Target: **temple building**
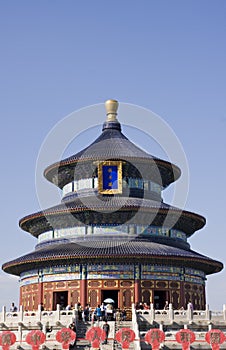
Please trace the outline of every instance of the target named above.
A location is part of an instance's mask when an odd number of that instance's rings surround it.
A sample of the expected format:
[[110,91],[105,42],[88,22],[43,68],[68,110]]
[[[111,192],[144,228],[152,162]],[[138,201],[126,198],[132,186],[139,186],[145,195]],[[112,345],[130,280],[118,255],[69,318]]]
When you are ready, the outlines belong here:
[[46,168],[44,172],[46,179],[54,184],[62,190],[62,203],[48,209],[31,214],[21,219],[19,224],[22,229],[37,238],[37,244],[32,252],[5,263],[2,268],[7,273],[20,277],[20,304],[27,310],[36,310],[39,304],[43,304],[45,310],[55,310],[58,303],[64,308],[69,304],[73,305],[80,302],[83,306],[89,303],[93,308],[108,298],[114,299],[116,308],[131,308],[132,303],[153,303],[155,309],[162,309],[167,301],[175,308],[185,307],[190,301],[196,309],[204,309],[206,304],[205,287],[207,275],[219,272],[223,267],[222,263],[191,250],[188,240],[194,232],[203,228],[205,224],[205,218],[195,213],[183,210],[164,203],[161,192],[181,176],[180,168],[170,162],[154,157],[135,145],[122,133],[120,123],[117,118],[118,101],[108,99],[106,103],[107,117],[99,137],[85,149]]

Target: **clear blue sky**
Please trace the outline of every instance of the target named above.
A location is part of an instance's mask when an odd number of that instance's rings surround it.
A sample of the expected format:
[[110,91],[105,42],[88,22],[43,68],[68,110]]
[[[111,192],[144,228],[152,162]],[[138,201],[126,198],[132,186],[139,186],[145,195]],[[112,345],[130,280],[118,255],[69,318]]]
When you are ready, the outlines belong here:
[[[225,185],[226,173],[225,151],[226,147],[226,15],[226,2],[222,0],[215,1],[197,0],[183,1],[179,0],[113,1],[57,1],[24,1],[0,1],[0,60],[1,174],[1,264],[33,250],[36,240],[18,228],[18,221],[21,217],[39,210],[35,187],[35,166],[40,147],[45,137],[57,122],[73,111],[83,107],[102,102],[109,98],[145,107],[160,115],[172,128],[183,145],[189,164],[191,182],[186,208],[205,216],[208,224],[190,239],[192,249],[226,263]],[[212,309],[221,309],[226,300],[226,269],[220,273],[209,277],[207,283],[207,301]],[[18,304],[19,296],[18,281],[1,271],[0,303],[8,307],[13,300]]]

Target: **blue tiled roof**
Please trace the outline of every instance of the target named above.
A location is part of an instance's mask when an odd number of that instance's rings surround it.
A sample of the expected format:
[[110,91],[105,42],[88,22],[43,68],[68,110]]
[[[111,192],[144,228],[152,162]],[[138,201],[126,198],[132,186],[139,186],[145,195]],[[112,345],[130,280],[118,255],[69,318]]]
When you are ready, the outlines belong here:
[[112,262],[120,260],[134,262],[138,261],[145,263],[157,263],[165,265],[173,262],[174,265],[181,266],[195,267],[200,269],[208,274],[217,272],[221,270],[223,266],[221,263],[191,250],[186,250],[146,240],[123,240],[119,241],[109,240],[99,240],[91,241],[87,240],[74,243],[52,244],[50,246],[36,250],[19,258],[4,264],[2,269],[6,272],[17,275],[24,271],[26,271],[30,268],[39,268],[55,264],[66,264],[85,263],[86,259],[90,263],[96,261],[103,262],[109,258]]
[[[106,128],[98,138],[94,142],[84,149],[77,153],[59,162],[53,164],[46,168],[44,175],[48,180],[55,183],[57,176],[58,180],[57,185],[62,188],[64,184],[73,180],[75,175],[73,171],[71,172],[71,168],[77,164],[77,162],[91,162],[103,160],[118,159],[131,162],[142,162],[147,165],[154,162],[160,173],[162,178],[162,182],[164,187],[179,178],[181,173],[178,167],[166,161],[160,159],[149,154],[132,143],[120,130],[116,129]],[[67,176],[67,182],[66,179],[66,174]],[[69,175],[70,171],[71,175]]]
[[[195,231],[202,228],[205,224],[205,218],[197,214],[179,209],[162,202],[145,199],[129,197],[102,197],[88,196],[90,197],[75,198],[71,201],[65,202],[41,212],[34,213],[25,217],[20,220],[20,224],[21,228],[31,233],[35,236],[48,229],[53,216],[56,227],[60,227],[67,226],[68,216],[72,213],[77,216],[78,220],[84,223],[86,218],[89,213],[90,219],[94,219],[98,223],[110,223],[114,217],[114,223],[118,224],[127,222],[134,215],[140,210],[140,223],[139,220],[139,216],[136,215],[137,224],[152,224],[157,225],[162,224],[167,214],[168,222],[168,228],[172,222],[174,222],[174,226],[190,235]],[[86,224],[90,224],[93,222],[86,222]]]

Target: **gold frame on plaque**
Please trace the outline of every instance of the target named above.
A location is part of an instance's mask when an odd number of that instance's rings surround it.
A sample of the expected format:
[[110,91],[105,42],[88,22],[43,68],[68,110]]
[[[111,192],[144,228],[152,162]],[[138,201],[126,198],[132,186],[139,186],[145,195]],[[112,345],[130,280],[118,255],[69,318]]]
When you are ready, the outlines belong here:
[[[122,192],[122,161],[103,161],[98,164],[98,192],[102,194],[121,194]],[[117,178],[118,184],[117,189],[104,189],[103,186],[103,166],[117,166]]]

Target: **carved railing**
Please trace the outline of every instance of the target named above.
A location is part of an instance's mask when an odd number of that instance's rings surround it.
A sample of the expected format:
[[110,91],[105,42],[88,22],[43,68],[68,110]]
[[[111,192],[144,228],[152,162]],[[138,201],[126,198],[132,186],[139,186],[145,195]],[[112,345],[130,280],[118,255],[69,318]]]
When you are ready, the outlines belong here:
[[[221,323],[226,325],[226,305],[223,305],[223,311],[213,311],[209,310],[209,306],[207,304],[205,310],[193,310],[189,307],[184,310],[176,310],[172,308],[172,304],[169,304],[169,309],[165,310],[155,310],[152,303],[149,310],[139,310],[141,309],[136,310],[136,314],[145,319],[151,323],[155,322],[165,324],[171,324],[174,322],[182,324],[191,324],[192,322],[197,323]],[[134,304],[133,307],[134,310]]]

